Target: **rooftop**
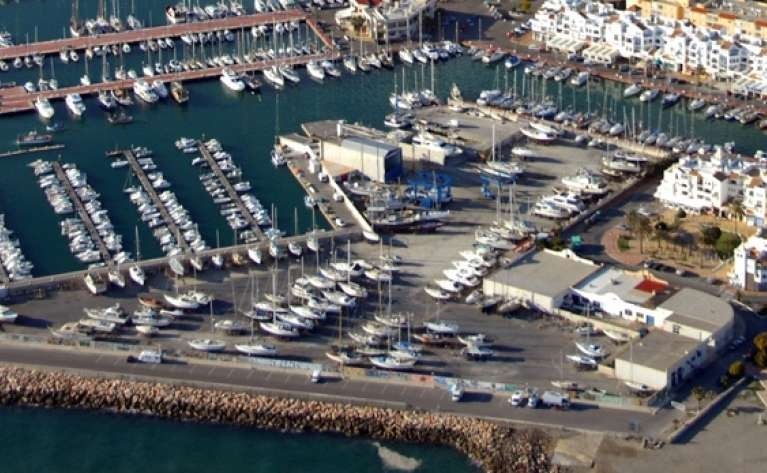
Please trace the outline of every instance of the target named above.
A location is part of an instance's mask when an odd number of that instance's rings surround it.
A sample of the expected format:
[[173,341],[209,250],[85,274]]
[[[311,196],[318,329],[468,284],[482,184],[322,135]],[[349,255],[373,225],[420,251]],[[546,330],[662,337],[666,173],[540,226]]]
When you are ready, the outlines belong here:
[[680,290],[659,306],[674,313],[665,320],[670,322],[693,327],[711,332],[715,332],[723,327],[732,323],[734,316],[734,311],[730,304],[722,299],[694,289],[686,288]]
[[663,281],[650,279],[637,272],[627,272],[615,267],[606,267],[593,274],[573,289],[587,293],[601,295],[612,294],[624,301],[637,305],[645,305],[657,294],[665,291],[669,287]]
[[535,293],[553,297],[558,296],[599,270],[600,266],[592,262],[578,257],[568,250],[561,252],[554,252],[549,250],[533,251],[508,268],[497,271],[485,279]]
[[626,350],[615,357],[616,361],[621,361],[662,371],[667,371],[675,366],[677,362],[691,351],[697,349],[700,343],[695,340],[683,337],[659,330],[654,330],[641,339],[632,343],[633,347]]

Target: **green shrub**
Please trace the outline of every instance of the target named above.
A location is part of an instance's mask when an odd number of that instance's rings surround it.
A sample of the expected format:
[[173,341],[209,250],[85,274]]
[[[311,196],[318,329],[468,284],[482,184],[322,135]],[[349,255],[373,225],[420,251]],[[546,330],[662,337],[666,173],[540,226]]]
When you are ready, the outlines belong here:
[[745,366],[742,361],[738,360],[730,364],[727,374],[733,379],[738,379],[742,377],[745,373]]

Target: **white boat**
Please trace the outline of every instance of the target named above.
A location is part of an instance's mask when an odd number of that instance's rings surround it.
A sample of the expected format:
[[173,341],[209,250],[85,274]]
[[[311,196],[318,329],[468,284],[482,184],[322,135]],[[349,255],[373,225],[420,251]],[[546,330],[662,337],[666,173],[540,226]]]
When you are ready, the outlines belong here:
[[492,345],[492,341],[483,334],[476,334],[474,335],[468,335],[458,336],[457,338],[459,342],[466,346],[470,346],[472,345],[480,347],[488,347]]
[[14,323],[18,318],[18,314],[6,306],[0,304],[0,323]]
[[607,351],[601,346],[602,345],[590,343],[574,342],[579,351],[591,358],[602,358],[608,355]]
[[435,282],[440,289],[446,292],[451,293],[459,293],[464,289],[462,284],[452,280],[439,279],[441,280],[435,280]]
[[217,321],[214,325],[214,329],[229,333],[242,333],[248,329],[248,325],[238,321],[229,319],[226,319]]
[[367,290],[362,286],[356,283],[350,282],[339,282],[338,285],[341,290],[347,295],[352,297],[363,298],[363,299],[367,297]]
[[546,218],[555,219],[563,219],[567,218],[571,215],[570,211],[547,202],[539,201],[533,209],[532,214],[538,216]]
[[575,175],[566,176],[561,179],[562,184],[570,190],[576,192],[599,195],[607,192],[608,188],[606,183],[600,176],[595,173],[590,172],[586,169],[582,168],[577,171]]
[[650,89],[646,90],[640,94],[640,101],[645,102],[651,102],[655,100],[659,95],[659,91],[656,89]]
[[297,258],[301,257],[301,256],[303,252],[303,247],[297,242],[289,242],[288,245],[288,250],[290,254]]
[[458,333],[459,329],[459,325],[455,322],[443,321],[440,320],[436,321],[431,321],[424,323],[424,327],[430,332],[442,335],[454,335]]
[[284,65],[277,68],[282,76],[289,81],[295,84],[299,83],[301,79],[300,77],[291,66]]
[[208,352],[219,352],[224,350],[226,346],[226,342],[225,341],[209,339],[195,339],[188,342],[188,345],[192,348],[199,351]]
[[276,88],[280,89],[285,86],[285,81],[283,76],[275,65],[274,67],[268,68],[263,70],[264,79]]
[[637,83],[635,83],[625,88],[623,94],[624,98],[628,98],[633,97],[639,95],[642,91],[643,90],[641,85]]
[[126,285],[126,281],[124,276],[117,270],[110,270],[107,275],[110,282],[116,286],[123,289]]
[[414,63],[414,58],[413,54],[410,50],[406,48],[403,48],[399,50],[398,55],[399,59],[404,63],[411,65]]
[[310,77],[319,81],[323,81],[325,77],[325,71],[323,67],[318,63],[314,61],[311,61],[306,64],[307,71]]
[[165,294],[163,296],[166,302],[173,307],[181,309],[185,309],[192,310],[199,308],[200,304],[195,300],[187,295],[183,294],[174,296],[175,295]]
[[180,259],[176,257],[173,257],[168,260],[169,267],[173,273],[179,276],[184,276],[185,272],[185,268],[183,264]]
[[531,140],[542,143],[548,143],[553,142],[556,138],[549,134],[542,131],[531,128],[526,128],[522,127],[520,131],[526,137]]
[[245,355],[250,356],[276,356],[278,353],[277,348],[273,345],[266,344],[260,343],[247,343],[243,344],[235,344],[235,349],[239,352]]
[[39,115],[44,119],[48,119],[52,118],[55,112],[54,109],[48,100],[48,99],[42,96],[38,96],[34,101],[34,105]]
[[378,368],[389,370],[406,370],[410,369],[415,365],[417,361],[416,359],[393,356],[392,354],[372,357],[368,358],[372,365]]
[[130,277],[133,282],[142,287],[145,283],[146,277],[144,270],[138,265],[134,265],[130,267],[128,272]]
[[579,73],[570,80],[570,84],[576,87],[582,87],[587,83],[590,76],[589,72],[585,71]]
[[65,101],[67,107],[74,116],[79,117],[83,115],[86,109],[80,94],[75,93],[71,93],[66,96]]
[[424,289],[427,294],[433,298],[440,301],[444,301],[448,300],[453,297],[450,292],[443,290],[439,288],[434,288],[427,285]]
[[629,341],[630,337],[622,332],[612,331],[607,329],[603,329],[604,335],[615,342],[620,343],[624,343]]
[[260,248],[256,247],[252,247],[247,249],[247,254],[250,259],[255,263],[260,265],[263,261],[263,257]]
[[150,325],[136,325],[135,328],[138,333],[145,336],[151,336],[159,333],[161,331],[158,327]]
[[379,243],[380,241],[380,236],[376,233],[372,231],[363,230],[363,236],[365,240],[371,243]]
[[137,79],[133,85],[133,90],[135,95],[145,102],[151,104],[155,103],[159,100],[159,96],[151,85],[144,79]]
[[276,321],[274,322],[260,322],[261,329],[270,334],[277,337],[282,338],[294,338],[299,336],[300,334],[297,328],[285,322]]
[[78,326],[86,330],[94,332],[106,333],[110,333],[114,332],[117,327],[117,324],[108,321],[88,318],[89,319],[82,319],[77,322]]
[[570,355],[567,355],[567,359],[574,363],[578,365],[589,367],[596,367],[598,363],[595,359],[583,355],[574,354]]
[[357,366],[361,365],[366,364],[366,358],[352,350],[339,350],[332,352],[326,352],[326,356],[331,360],[342,365],[349,366]]
[[242,92],[245,88],[245,84],[241,78],[241,76],[229,68],[224,68],[221,75],[220,80],[228,89],[237,92]]
[[101,278],[88,273],[84,278],[84,282],[88,290],[91,294],[96,295],[103,293],[107,290],[107,286],[105,282]]
[[624,381],[624,383],[630,390],[639,394],[647,394],[655,390],[645,384],[636,382],[628,381]]

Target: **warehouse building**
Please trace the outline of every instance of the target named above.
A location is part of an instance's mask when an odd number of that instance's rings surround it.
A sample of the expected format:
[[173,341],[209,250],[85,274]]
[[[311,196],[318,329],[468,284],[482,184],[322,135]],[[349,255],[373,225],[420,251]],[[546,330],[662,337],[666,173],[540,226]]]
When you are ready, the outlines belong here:
[[564,299],[570,292],[571,288],[595,272],[599,270],[600,266],[592,261],[579,257],[569,250],[558,252],[548,250],[534,251],[523,257],[508,268],[499,270],[484,278],[483,287],[483,293],[487,295],[500,295],[506,298],[515,298],[519,300],[525,305],[549,313],[554,312],[562,303]]

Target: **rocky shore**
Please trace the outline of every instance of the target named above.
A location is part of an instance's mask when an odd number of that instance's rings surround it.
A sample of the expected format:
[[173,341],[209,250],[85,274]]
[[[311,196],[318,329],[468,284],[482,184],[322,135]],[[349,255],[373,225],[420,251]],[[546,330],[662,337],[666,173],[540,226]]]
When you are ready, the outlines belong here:
[[549,455],[551,439],[539,430],[520,430],[481,420],[436,413],[409,411],[335,403],[272,397],[239,392],[114,379],[90,377],[9,367],[0,367],[0,404],[98,410],[154,416],[168,419],[212,423],[219,423],[289,432],[312,432],[342,434],[380,440],[443,445],[452,447],[474,460],[487,472],[550,472]]

